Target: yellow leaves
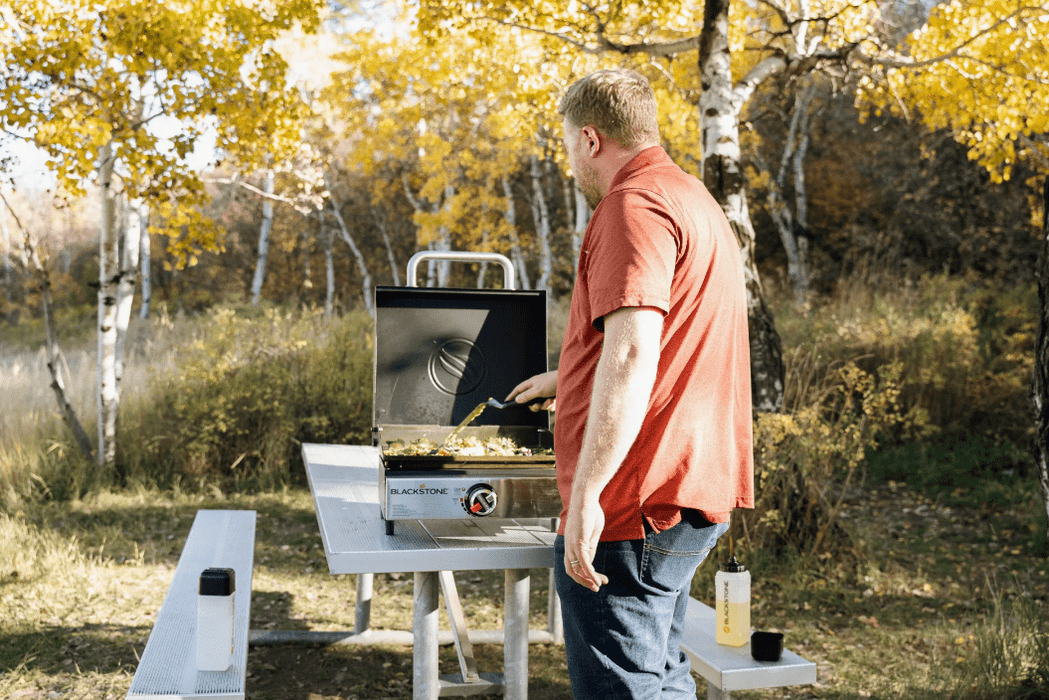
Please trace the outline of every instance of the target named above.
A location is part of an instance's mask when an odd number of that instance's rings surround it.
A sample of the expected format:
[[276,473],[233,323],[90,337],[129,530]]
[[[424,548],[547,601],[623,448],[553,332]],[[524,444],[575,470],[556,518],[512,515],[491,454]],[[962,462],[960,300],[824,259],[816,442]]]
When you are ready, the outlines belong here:
[[[287,65],[266,46],[278,32],[297,23],[315,27],[321,0],[228,3],[192,0],[152,3],[129,0],[67,0],[62,3],[39,0],[25,0],[3,13],[0,23],[0,59],[7,72],[0,90],[0,127],[25,131],[49,154],[51,166],[65,186],[78,189],[91,177],[98,147],[113,140],[115,152],[123,156],[126,189],[156,198],[174,198],[188,208],[202,202],[202,187],[183,161],[194,149],[206,122],[215,123],[232,155],[250,161],[264,151],[273,160],[297,152],[298,123],[305,112],[297,95],[287,88],[283,76]],[[180,222],[202,236],[198,242],[209,248],[217,245],[212,228],[202,219],[177,215],[177,208],[169,207],[175,232]],[[156,138],[150,123],[160,116],[182,121],[183,129],[167,141]],[[5,26],[13,20],[18,29]]]
[[985,166],[996,181],[1009,178],[1013,164],[1022,154],[1016,153],[1015,144],[1019,138],[1047,133],[1047,124],[1041,106],[1049,102],[1049,32],[1046,25],[1049,12],[1044,6],[1026,5],[1010,0],[957,0],[933,9],[925,26],[914,33],[907,42],[908,59],[913,67],[890,70],[884,90],[863,88],[861,94],[873,104],[897,110],[901,99],[933,128],[950,128],[956,139],[970,147],[970,157]]

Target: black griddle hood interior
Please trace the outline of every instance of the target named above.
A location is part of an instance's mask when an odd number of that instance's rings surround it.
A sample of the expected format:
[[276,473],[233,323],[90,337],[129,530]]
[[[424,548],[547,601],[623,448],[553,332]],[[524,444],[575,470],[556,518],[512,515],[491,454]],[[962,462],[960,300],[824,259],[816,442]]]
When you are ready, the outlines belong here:
[[[376,307],[373,420],[384,442],[399,436],[401,426],[410,435],[419,426],[455,427],[477,406],[491,398],[502,400],[519,382],[547,370],[546,292],[542,290],[492,290],[379,286],[375,289]],[[549,430],[548,413],[516,406],[503,409],[488,408],[472,422],[472,426],[499,425],[537,434]],[[521,445],[537,445],[543,441],[537,438]]]

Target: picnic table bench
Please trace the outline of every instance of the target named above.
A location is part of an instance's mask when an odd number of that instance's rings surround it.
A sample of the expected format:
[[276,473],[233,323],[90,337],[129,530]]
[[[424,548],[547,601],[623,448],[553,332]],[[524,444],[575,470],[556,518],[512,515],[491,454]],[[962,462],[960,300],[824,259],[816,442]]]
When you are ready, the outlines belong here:
[[692,670],[707,681],[707,700],[729,700],[731,691],[767,688],[814,683],[817,679],[817,665],[784,648],[780,661],[775,662],[765,662],[754,660],[751,655],[749,642],[741,647],[732,647],[718,644],[715,639],[715,610],[694,598],[689,599],[681,645],[682,649],[690,659]]
[[[180,700],[185,699],[244,700],[256,515],[254,510],[199,510],[196,515],[162,606],[158,614],[127,695],[128,700]],[[198,583],[201,572],[209,567],[232,568],[235,573],[233,662],[225,672],[198,671],[196,665],[196,640]]]

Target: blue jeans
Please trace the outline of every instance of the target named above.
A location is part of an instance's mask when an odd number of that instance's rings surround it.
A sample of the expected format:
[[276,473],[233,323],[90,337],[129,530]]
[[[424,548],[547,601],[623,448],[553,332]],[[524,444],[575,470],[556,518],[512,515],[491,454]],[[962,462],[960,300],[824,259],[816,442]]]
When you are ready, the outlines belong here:
[[595,593],[570,579],[564,568],[564,537],[556,537],[554,563],[556,589],[561,599],[567,661],[574,700],[696,700],[696,687],[688,659],[679,646],[692,579],[696,570],[729,524],[711,524],[696,511],[684,510],[681,523],[661,533],[646,532],[644,540],[599,543],[593,567],[610,580]]

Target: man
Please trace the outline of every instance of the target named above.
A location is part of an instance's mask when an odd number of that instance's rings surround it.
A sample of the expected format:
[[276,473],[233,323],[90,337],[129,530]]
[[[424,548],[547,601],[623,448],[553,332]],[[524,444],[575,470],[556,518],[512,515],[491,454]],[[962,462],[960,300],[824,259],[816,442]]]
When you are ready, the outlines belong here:
[[660,146],[654,93],[645,78],[631,70],[598,71],[572,85],[559,106],[570,167],[594,212],[583,241],[577,279],[558,369],[522,382],[509,396],[519,402],[556,395],[555,450],[563,510],[555,550],[555,579],[563,610],[566,654],[576,700],[628,698],[695,699],[696,688],[678,641],[694,572],[726,528],[732,508],[753,506],[752,425],[746,304],[743,271],[738,245],[723,212],[700,181],[678,168]]

